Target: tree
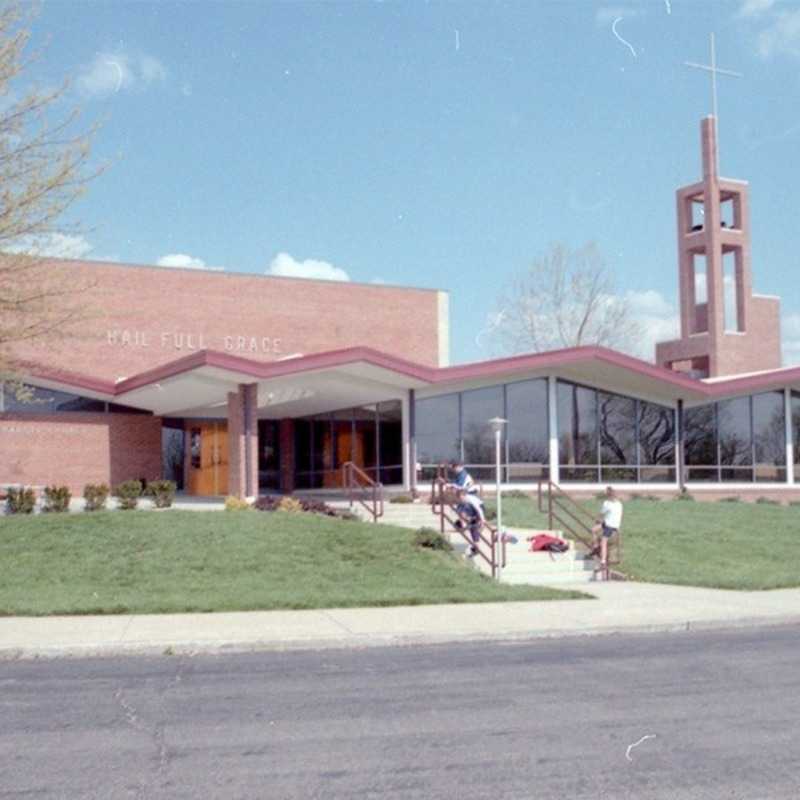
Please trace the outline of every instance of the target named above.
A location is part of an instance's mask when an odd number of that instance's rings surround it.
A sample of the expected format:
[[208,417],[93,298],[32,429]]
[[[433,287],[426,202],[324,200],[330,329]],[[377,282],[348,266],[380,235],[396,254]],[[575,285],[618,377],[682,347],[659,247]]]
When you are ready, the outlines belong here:
[[627,301],[615,294],[612,277],[596,245],[591,242],[576,250],[571,250],[562,243],[552,244],[545,255],[535,260],[524,273],[513,278],[510,287],[500,299],[499,309],[490,320],[491,333],[505,352],[537,352],[593,344],[624,349],[634,347],[641,332],[639,325],[631,319]]
[[89,287],[49,265],[46,256],[46,241],[69,230],[63,222],[63,216],[100,170],[87,167],[93,131],[74,133],[78,113],[76,109],[58,115],[68,88],[67,82],[55,89],[43,90],[33,87],[19,89],[33,60],[24,55],[31,35],[26,25],[32,16],[16,2],[0,4],[0,380],[11,377],[18,366],[11,346],[31,342],[47,342],[69,333],[87,314],[86,293]]

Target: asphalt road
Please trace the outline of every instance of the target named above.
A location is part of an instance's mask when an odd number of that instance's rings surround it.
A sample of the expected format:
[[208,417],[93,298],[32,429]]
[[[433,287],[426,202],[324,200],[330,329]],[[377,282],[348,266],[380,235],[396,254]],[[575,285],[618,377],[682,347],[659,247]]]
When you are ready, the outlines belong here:
[[310,800],[314,798],[465,798],[557,798],[781,800],[800,797],[800,628],[776,628],[758,631],[574,638],[513,644],[493,644],[237,655],[0,663],[0,798],[229,798]]

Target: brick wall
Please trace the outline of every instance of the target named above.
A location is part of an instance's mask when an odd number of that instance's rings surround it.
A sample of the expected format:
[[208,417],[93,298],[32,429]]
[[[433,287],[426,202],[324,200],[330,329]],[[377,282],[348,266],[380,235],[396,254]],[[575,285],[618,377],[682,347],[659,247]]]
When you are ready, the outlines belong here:
[[73,330],[69,338],[16,348],[18,357],[113,381],[171,361],[200,349],[218,350],[269,362],[296,353],[308,354],[355,346],[367,346],[425,364],[439,365],[439,291],[373,285],[102,263],[54,260],[48,268],[54,276],[61,272],[73,287],[87,287],[80,300],[91,317]]
[[136,478],[155,479],[161,477],[161,418],[141,415],[66,412],[55,415],[21,414],[0,414],[0,486],[9,483],[41,486],[52,484],[67,484],[73,493],[80,495],[86,483],[106,483],[112,486],[124,480]]

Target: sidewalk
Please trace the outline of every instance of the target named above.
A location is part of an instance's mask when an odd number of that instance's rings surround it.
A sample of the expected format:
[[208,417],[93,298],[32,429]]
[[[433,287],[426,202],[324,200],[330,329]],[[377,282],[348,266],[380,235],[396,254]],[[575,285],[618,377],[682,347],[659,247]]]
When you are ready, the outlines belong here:
[[597,596],[595,600],[445,605],[407,607],[239,612],[234,613],[80,617],[0,618],[0,659],[102,655],[181,653],[208,653],[301,648],[358,647],[497,640],[519,641],[554,636],[678,631],[800,623],[800,588],[760,592],[741,592],[651,584],[611,582],[576,586]]

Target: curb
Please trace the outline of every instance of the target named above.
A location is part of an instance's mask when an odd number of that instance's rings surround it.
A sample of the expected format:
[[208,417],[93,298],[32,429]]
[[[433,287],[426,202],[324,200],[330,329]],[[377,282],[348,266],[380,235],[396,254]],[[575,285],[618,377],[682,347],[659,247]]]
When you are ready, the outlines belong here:
[[401,635],[354,635],[338,638],[300,639],[282,639],[222,642],[186,641],[178,643],[163,642],[116,642],[46,647],[0,647],[0,662],[88,658],[223,655],[265,652],[282,652],[306,650],[360,650],[378,647],[402,647],[451,644],[490,643],[513,645],[544,639],[624,635],[670,634],[780,627],[800,625],[800,613],[783,616],[744,618],[731,620],[688,620],[681,622],[638,625],[613,625],[580,629],[570,628],[502,634],[492,633],[436,635],[417,634]]

